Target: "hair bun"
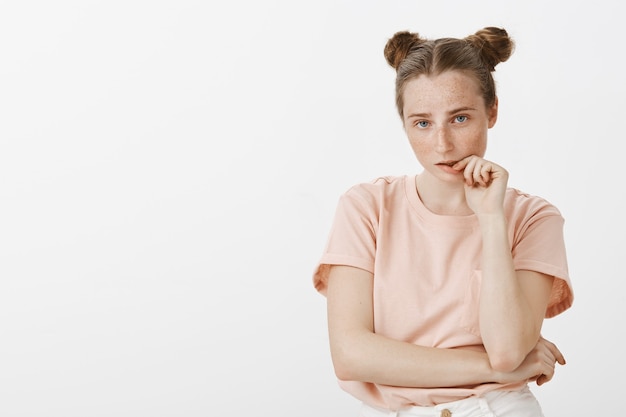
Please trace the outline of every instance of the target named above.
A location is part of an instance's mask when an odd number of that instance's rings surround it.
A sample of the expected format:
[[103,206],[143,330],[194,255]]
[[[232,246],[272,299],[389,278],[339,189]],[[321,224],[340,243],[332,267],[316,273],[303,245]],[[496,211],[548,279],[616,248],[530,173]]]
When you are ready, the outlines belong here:
[[465,38],[469,43],[479,50],[483,58],[488,65],[490,70],[493,71],[496,65],[509,59],[513,52],[514,48],[514,42],[508,34],[505,29],[494,27],[486,27]]
[[406,31],[395,32],[392,38],[389,39],[384,49],[384,55],[389,65],[397,70],[401,62],[408,54],[412,47],[424,42],[417,33],[413,33]]

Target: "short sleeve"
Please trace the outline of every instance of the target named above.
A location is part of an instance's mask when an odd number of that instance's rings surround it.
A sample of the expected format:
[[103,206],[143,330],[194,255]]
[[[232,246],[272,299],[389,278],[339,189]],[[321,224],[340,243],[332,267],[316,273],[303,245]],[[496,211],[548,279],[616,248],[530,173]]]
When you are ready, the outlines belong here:
[[531,270],[555,277],[545,316],[547,318],[553,317],[568,309],[573,304],[573,292],[568,271],[566,251],[563,232],[564,219],[554,207],[549,207],[544,210],[534,214],[524,227],[522,231],[515,240],[512,250],[515,270]]
[[325,296],[330,265],[343,265],[356,267],[373,273],[376,247],[376,234],[378,218],[376,206],[375,196],[364,192],[359,187],[354,187],[340,197],[327,243],[318,265],[313,275],[313,282],[316,290]]

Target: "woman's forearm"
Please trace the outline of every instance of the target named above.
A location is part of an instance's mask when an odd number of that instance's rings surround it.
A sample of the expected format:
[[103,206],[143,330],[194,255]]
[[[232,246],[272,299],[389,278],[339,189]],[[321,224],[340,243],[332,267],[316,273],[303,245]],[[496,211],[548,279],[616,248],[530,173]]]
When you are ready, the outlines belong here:
[[449,387],[471,385],[488,382],[497,382],[498,374],[491,369],[487,355],[484,351],[469,349],[446,349],[417,346],[413,344],[394,340],[366,331],[356,331],[351,334],[345,334],[337,340],[331,339],[331,351],[336,374],[339,379],[369,382],[386,385],[427,388],[436,387]]
[[482,270],[482,280],[480,297],[479,318],[482,339],[490,359],[490,363],[495,369],[506,371],[515,369],[537,342],[540,330],[537,326],[530,304],[524,294],[514,267],[504,213],[484,215],[479,217],[483,243]]

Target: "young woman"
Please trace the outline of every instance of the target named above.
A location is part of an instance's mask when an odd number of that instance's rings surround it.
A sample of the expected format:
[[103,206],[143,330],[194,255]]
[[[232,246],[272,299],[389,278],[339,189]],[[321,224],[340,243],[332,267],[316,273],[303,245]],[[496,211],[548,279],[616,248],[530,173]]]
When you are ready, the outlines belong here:
[[504,167],[485,159],[488,131],[497,122],[498,104],[492,73],[498,63],[508,60],[515,44],[504,29],[487,27],[464,39],[443,38],[429,41],[414,33],[398,32],[388,41],[384,52],[388,63],[397,70],[396,105],[408,138],[423,171],[415,176],[382,177],[350,188],[340,199],[329,239],[313,278],[315,288],[327,298],[330,347],[334,367],[341,388],[363,402],[361,416],[542,416],[541,408],[527,386],[531,380],[541,385],[553,377],[556,363],[566,363],[559,349],[541,336],[542,321],[571,307],[573,299],[568,273],[563,234],[563,219],[558,209],[545,200],[507,186],[508,174]]

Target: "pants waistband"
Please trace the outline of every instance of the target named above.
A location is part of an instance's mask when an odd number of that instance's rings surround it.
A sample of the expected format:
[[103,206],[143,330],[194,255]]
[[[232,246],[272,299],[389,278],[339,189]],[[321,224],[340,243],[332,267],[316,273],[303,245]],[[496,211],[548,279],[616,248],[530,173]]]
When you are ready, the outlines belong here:
[[515,397],[508,399],[515,401],[520,393],[523,397],[527,394],[531,396],[533,406],[537,405],[535,397],[524,389],[520,392],[496,391],[486,393],[483,397],[471,397],[456,401],[426,407],[422,406],[416,406],[394,411],[382,409],[363,404],[360,413],[360,417],[449,417],[484,416],[494,416],[495,414],[491,407],[499,400],[506,400],[502,397],[511,396]]

